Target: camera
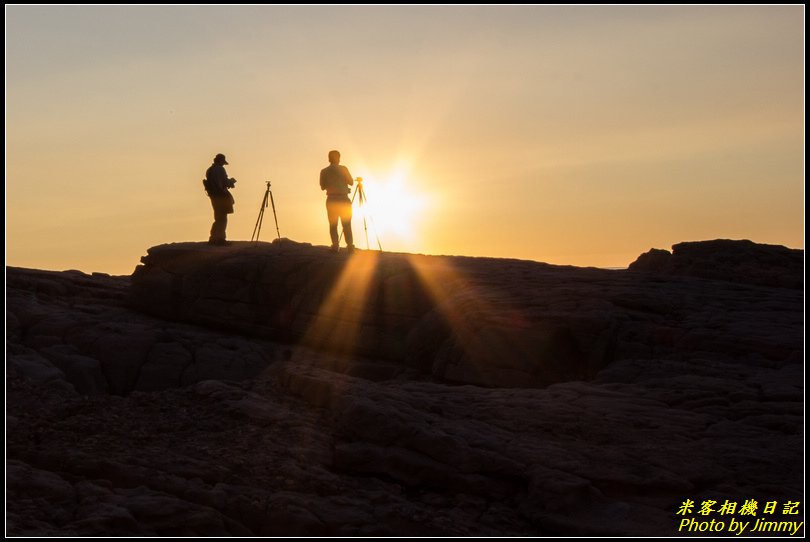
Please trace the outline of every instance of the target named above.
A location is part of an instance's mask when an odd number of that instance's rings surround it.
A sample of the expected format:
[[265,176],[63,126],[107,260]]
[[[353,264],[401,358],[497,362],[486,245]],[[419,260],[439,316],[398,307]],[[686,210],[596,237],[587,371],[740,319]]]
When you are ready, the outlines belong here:
[[235,187],[236,180],[237,179],[231,178],[227,180],[226,184],[228,188],[232,188]]

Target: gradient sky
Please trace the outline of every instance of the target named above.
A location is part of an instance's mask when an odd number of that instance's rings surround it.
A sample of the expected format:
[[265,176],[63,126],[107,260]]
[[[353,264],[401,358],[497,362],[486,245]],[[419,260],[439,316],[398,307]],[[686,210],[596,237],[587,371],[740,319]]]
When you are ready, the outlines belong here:
[[[228,155],[228,173],[238,180],[228,234],[234,240],[251,238],[267,180],[271,180],[282,237],[318,245],[329,244],[323,195],[317,183],[329,149],[338,149],[353,175],[363,177],[384,250],[518,258],[573,265],[625,266],[651,247],[668,248],[679,241],[727,238],[804,247],[804,6],[560,6],[351,6],[200,6],[15,6],[6,7],[6,265],[129,275],[150,246],[170,242],[207,240],[213,213],[200,181],[216,152]],[[266,218],[261,240],[273,240],[275,227]],[[362,248],[362,224],[355,220],[356,239]]]

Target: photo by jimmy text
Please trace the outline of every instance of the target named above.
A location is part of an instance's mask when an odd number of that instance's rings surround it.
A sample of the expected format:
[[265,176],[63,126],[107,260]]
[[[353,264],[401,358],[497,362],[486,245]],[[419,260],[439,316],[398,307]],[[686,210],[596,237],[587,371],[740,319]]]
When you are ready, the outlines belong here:
[[[698,517],[684,517],[679,520],[677,529],[678,533],[718,533],[736,535],[770,533],[783,533],[792,536],[803,533],[804,522],[799,520],[801,502],[788,500],[781,503],[776,500],[766,501],[759,511],[759,501],[752,499],[745,499],[741,504],[736,501],[725,500],[722,504],[715,500],[703,500],[695,513],[695,502],[687,498],[679,507],[676,515],[691,516],[696,513]],[[708,518],[712,515],[719,517]]]

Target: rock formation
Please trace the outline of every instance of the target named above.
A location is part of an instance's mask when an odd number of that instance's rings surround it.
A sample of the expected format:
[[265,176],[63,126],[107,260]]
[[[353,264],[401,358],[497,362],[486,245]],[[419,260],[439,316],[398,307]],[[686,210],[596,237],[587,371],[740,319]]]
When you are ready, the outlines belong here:
[[804,269],[804,250],[792,249],[777,245],[756,244],[749,240],[716,240],[699,242],[683,242],[672,246],[672,253],[665,250],[653,249],[642,255],[629,266],[630,270],[662,274],[698,277],[750,284],[803,289]]
[[[778,272],[778,255],[741,266],[737,246],[681,244],[669,255],[642,256],[628,271],[553,266],[527,261],[363,253],[348,257],[317,247],[285,241],[216,247],[190,242],[153,247],[131,278],[7,268],[7,535],[342,535],[677,535],[682,501],[730,501],[803,502],[803,296],[791,251]],[[715,264],[697,264],[705,253]]]

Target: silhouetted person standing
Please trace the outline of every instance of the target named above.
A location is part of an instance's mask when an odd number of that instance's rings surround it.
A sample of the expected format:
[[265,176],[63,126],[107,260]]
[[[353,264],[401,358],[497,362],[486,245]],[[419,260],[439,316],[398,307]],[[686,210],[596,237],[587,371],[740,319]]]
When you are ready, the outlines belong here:
[[353,252],[354,248],[351,224],[352,214],[352,203],[348,196],[353,179],[348,169],[340,164],[340,154],[337,150],[333,150],[328,153],[329,166],[320,171],[320,188],[326,191],[327,195],[326,205],[329,224],[329,230],[332,243],[331,247],[332,251],[337,252],[339,248],[339,238],[337,229],[338,219],[342,224],[348,251]]
[[233,213],[234,198],[227,189],[235,187],[236,180],[228,177],[224,165],[228,165],[225,156],[220,153],[215,156],[213,163],[206,172],[206,180],[204,184],[211,201],[214,212],[214,222],[210,231],[209,244],[218,245],[226,245],[227,215]]

